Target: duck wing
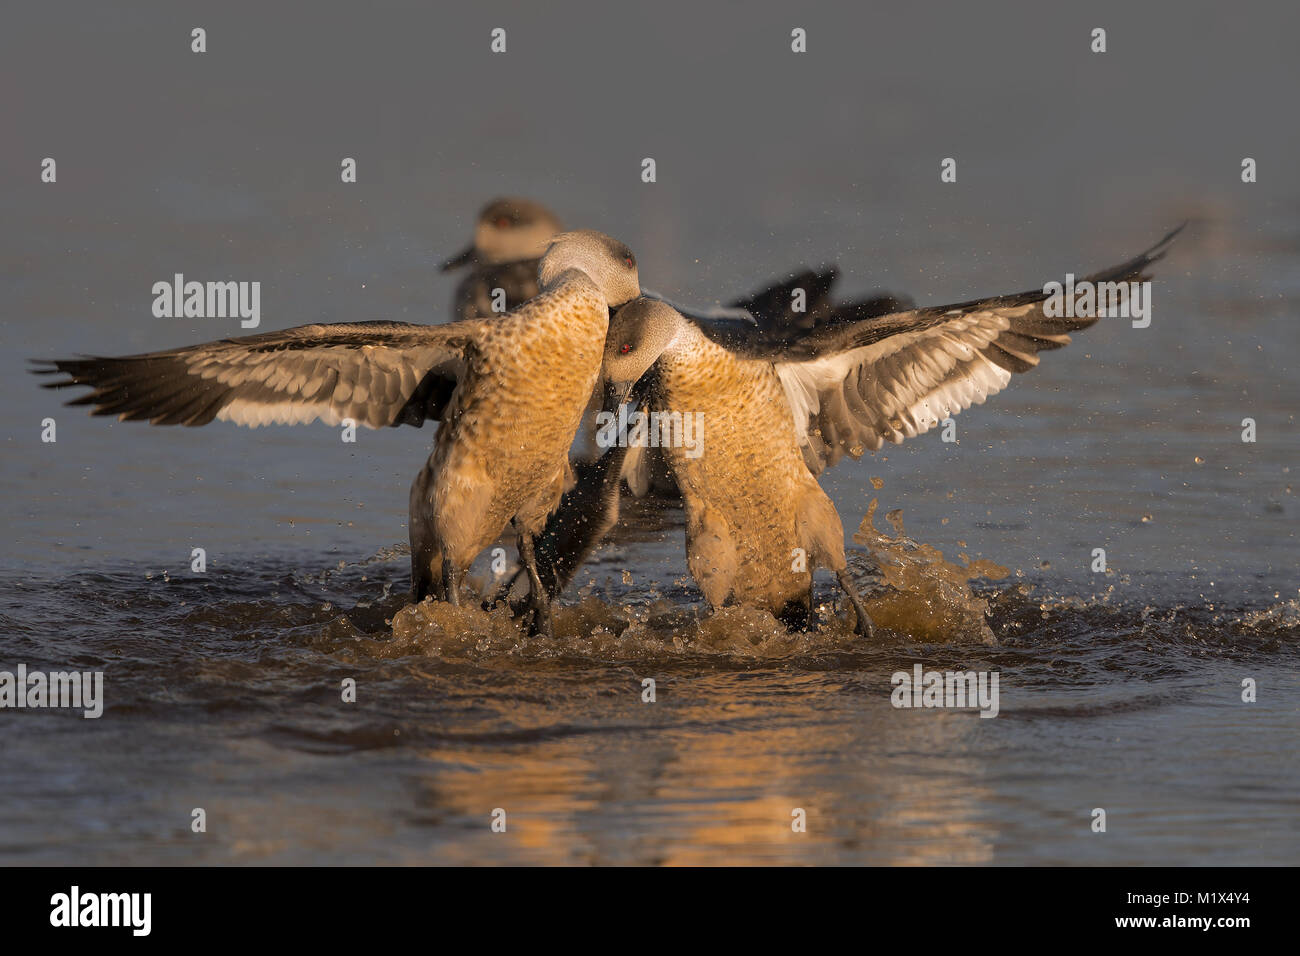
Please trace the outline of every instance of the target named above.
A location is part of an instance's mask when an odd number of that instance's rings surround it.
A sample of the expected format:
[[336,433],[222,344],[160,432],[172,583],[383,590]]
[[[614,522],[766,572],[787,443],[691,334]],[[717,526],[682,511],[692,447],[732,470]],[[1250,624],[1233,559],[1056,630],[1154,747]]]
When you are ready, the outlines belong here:
[[[1004,389],[1013,375],[1037,366],[1039,352],[1068,345],[1069,333],[1093,325],[1095,317],[1049,317],[1044,307],[1048,294],[1037,290],[844,322],[829,322],[774,347],[737,325],[695,322],[712,340],[746,357],[772,361],[783,384],[810,467],[816,472],[847,454],[856,459],[866,450],[919,435],[942,421]],[[1181,226],[1146,251],[1124,263],[1085,277],[1093,283],[1124,283],[1148,279],[1147,269],[1164,256]]]
[[199,426],[218,419],[252,427],[269,424],[305,424],[318,420],[333,426],[348,418],[372,428],[437,420],[467,368],[480,321],[431,326],[383,321],[310,325],[146,354],[117,357],[88,357],[40,362],[34,373],[66,375],[45,388],[87,387],[91,391],[67,404],[93,406],[92,415],[115,415],[121,420],[148,420],[151,424]]

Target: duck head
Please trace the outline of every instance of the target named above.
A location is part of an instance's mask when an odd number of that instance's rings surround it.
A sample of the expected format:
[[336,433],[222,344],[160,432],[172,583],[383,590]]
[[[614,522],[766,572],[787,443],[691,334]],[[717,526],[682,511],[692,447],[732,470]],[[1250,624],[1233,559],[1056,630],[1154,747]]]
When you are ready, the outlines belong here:
[[476,224],[473,243],[457,255],[445,260],[440,269],[445,272],[473,263],[484,264],[495,264],[541,258],[552,238],[563,229],[559,221],[548,208],[531,200],[514,197],[501,197],[490,202],[480,211]]
[[664,352],[670,348],[688,321],[675,309],[663,301],[647,297],[638,297],[618,310],[611,320],[606,339],[603,366],[604,377],[620,404],[627,400],[638,381],[642,379]]
[[575,270],[584,273],[600,290],[611,310],[640,296],[639,277],[635,258],[631,250],[623,243],[604,234],[591,230],[576,230],[555,236],[540,263],[539,276],[541,286],[544,290],[556,283],[564,273]]

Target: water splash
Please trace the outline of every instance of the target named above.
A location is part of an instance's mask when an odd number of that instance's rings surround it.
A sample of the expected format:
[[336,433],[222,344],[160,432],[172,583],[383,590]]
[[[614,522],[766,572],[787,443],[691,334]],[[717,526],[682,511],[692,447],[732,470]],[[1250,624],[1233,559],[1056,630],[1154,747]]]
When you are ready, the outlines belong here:
[[863,645],[845,621],[834,616],[812,632],[790,632],[766,611],[744,607],[725,607],[711,613],[660,598],[641,604],[616,605],[589,595],[576,604],[554,608],[554,638],[530,637],[521,621],[512,619],[503,605],[487,611],[471,605],[454,606],[431,601],[404,607],[392,618],[392,639],[367,641],[369,652],[388,659],[414,654],[473,661],[477,663],[561,659],[599,660],[609,662],[681,661],[730,659],[771,660],[858,649]]
[[873,518],[880,502],[873,497],[853,540],[867,549],[867,553],[850,552],[850,570],[864,592],[864,600],[875,625],[924,643],[949,643],[976,642],[991,645],[998,643],[988,622],[989,604],[972,590],[971,582],[978,579],[997,581],[1007,577],[1007,569],[987,560],[972,561],[962,554],[965,564],[953,564],[935,547],[910,539],[904,531],[901,508],[885,515],[894,532],[893,536],[876,529]]

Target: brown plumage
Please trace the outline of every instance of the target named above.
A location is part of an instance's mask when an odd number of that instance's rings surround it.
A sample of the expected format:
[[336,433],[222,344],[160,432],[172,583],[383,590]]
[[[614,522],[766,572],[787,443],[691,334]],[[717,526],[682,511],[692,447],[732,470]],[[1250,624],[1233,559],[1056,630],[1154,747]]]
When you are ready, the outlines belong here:
[[[805,463],[786,392],[773,362],[741,357],[714,341],[669,306],[640,298],[616,313],[607,342],[606,371],[616,381],[639,364],[627,361],[643,349],[663,348],[654,362],[655,387],[646,407],[651,413],[701,416],[702,436],[700,454],[678,441],[659,447],[681,492],[686,515],[687,566],[711,608],[736,603],[763,608],[797,626],[805,623],[809,610],[813,568],[824,567],[836,572],[852,602],[861,604],[846,574],[842,527],[834,507]],[[869,634],[870,620],[863,609],[857,617],[859,633]]]
[[[1038,291],[906,312],[796,334],[775,345],[742,323],[691,321],[661,302],[640,298],[621,309],[612,320],[606,344],[605,376],[626,387],[651,372],[654,384],[646,407],[650,412],[703,415],[702,451],[697,456],[679,442],[663,450],[684,499],[687,516],[687,564],[709,604],[715,608],[732,602],[761,607],[794,622],[811,610],[811,573],[817,566],[832,569],[854,608],[860,634],[870,630],[867,615],[846,572],[842,525],[835,508],[814,477],[823,466],[921,433],[1005,387],[1013,374],[1036,366],[1038,352],[1069,344],[1068,332],[1091,326],[1096,318],[1049,318],[1042,307],[1047,295]],[[1128,282],[1146,279],[1145,269],[1163,256],[1177,229],[1150,250],[1120,266],[1089,277],[1092,282]],[[617,495],[617,483],[605,480],[604,500]],[[568,520],[561,510],[551,524]],[[576,544],[590,551],[594,541]]]
[[[411,487],[412,587],[417,600],[430,593],[458,604],[463,570],[512,523],[516,529],[525,565],[532,566],[532,539],[559,502],[568,474],[568,450],[599,374],[610,309],[640,294],[635,259],[625,245],[599,233],[581,231],[557,236],[541,263],[542,294],[506,316],[427,327],[384,322],[309,326],[138,356],[57,360],[44,370],[69,376],[48,387],[89,386],[92,392],[70,403],[92,405],[96,414],[161,424],[203,425],[217,418],[245,425],[323,421],[334,425],[347,418],[371,427],[441,421],[432,456]],[[550,628],[549,603],[534,568],[530,568],[536,630]]]

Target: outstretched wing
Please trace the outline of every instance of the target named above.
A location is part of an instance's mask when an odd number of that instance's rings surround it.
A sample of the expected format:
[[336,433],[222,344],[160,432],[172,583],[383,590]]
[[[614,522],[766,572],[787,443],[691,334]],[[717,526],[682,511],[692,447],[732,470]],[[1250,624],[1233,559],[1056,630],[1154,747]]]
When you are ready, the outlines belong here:
[[[1039,289],[1018,294],[916,310],[820,329],[765,354],[746,343],[737,351],[772,360],[785,388],[809,465],[815,472],[847,455],[857,458],[867,449],[878,450],[886,440],[896,443],[917,435],[1004,388],[1014,374],[1037,366],[1039,351],[1063,347],[1071,342],[1068,333],[1094,324],[1094,317],[1049,317],[1043,307],[1048,296]],[[1124,283],[1146,279],[1146,269],[1164,255],[1181,226],[1150,249],[1123,264],[1087,277],[1090,282]],[[736,331],[728,328],[726,338],[735,341]]]
[[437,420],[465,370],[478,322],[461,322],[429,327],[396,322],[377,321],[306,326],[158,352],[124,357],[91,357],[41,362],[36,374],[65,374],[67,378],[46,384],[52,389],[86,385],[91,391],[67,404],[93,406],[94,415],[116,415],[121,420],[146,420],[155,425],[204,425],[216,419],[253,427],[269,424],[306,424],[318,419],[332,426],[348,418],[373,428]]

